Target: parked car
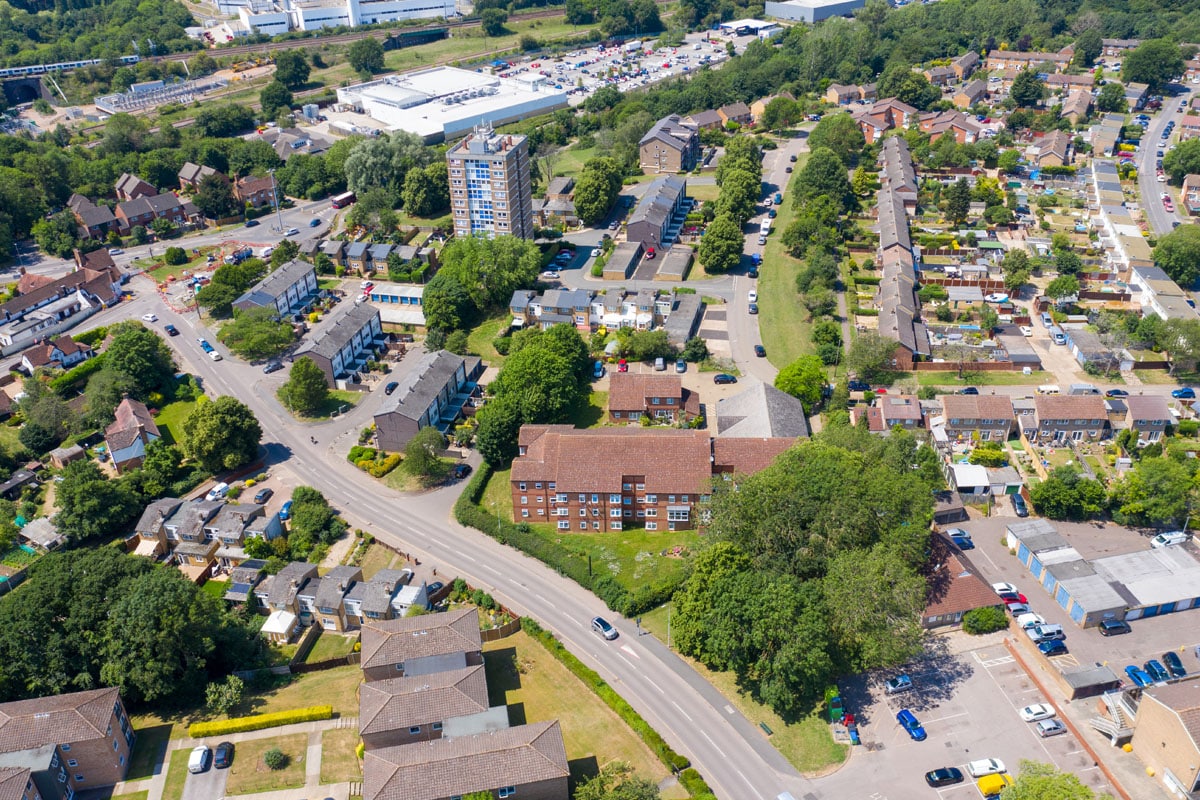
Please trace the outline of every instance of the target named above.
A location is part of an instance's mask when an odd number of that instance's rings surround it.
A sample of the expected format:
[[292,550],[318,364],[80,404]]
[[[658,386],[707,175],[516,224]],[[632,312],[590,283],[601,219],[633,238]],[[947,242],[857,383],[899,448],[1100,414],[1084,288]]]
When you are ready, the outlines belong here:
[[153,313],[149,313],[142,315],[141,319],[146,322],[152,323],[157,321],[157,316]]
[[268,487],[262,489],[254,495],[254,503],[261,505],[266,503],[274,493],[273,489]]
[[714,384],[732,384],[737,383],[737,379],[735,376],[725,373],[719,373],[714,376],[713,380]]
[[1126,391],[1121,389],[1110,389],[1105,392],[1105,396],[1109,398],[1121,398],[1128,397],[1129,393]]
[[749,314],[754,315],[758,315],[758,308],[757,303],[751,302],[748,307]]
[[1126,622],[1122,620],[1104,620],[1098,625],[1101,636],[1111,636],[1124,634],[1132,632],[1131,626]]
[[1186,669],[1183,666],[1180,658],[1178,654],[1174,652],[1167,652],[1162,655],[1162,660],[1165,664],[1172,678],[1181,678],[1187,675]]
[[1049,719],[1038,722],[1035,727],[1038,736],[1042,738],[1046,738],[1066,733],[1068,729],[1066,725],[1061,721],[1056,719]]
[[963,782],[964,778],[961,770],[955,767],[944,767],[925,773],[925,780],[930,787],[937,788],[957,784]]
[[258,220],[252,219],[248,219],[244,224],[244,228],[250,228],[258,226],[260,224]]
[[285,235],[288,236],[294,236],[299,234],[299,229],[292,227],[286,230]]
[[1028,604],[1028,598],[1020,592],[1012,593],[1005,592],[1000,594],[999,596],[1006,605],[1019,604]]
[[850,391],[863,391],[861,392],[869,391],[871,387],[867,382],[859,380],[850,380],[848,383],[848,387]]
[[998,304],[1007,302],[1009,299],[1009,295],[1004,293],[990,293],[984,297],[984,302]]
[[998,759],[990,758],[970,762],[966,764],[967,772],[973,777],[977,778],[989,775],[1003,773],[1007,772],[1004,762]]
[[1163,548],[1181,544],[1187,541],[1189,535],[1183,531],[1171,531],[1158,534],[1151,539],[1151,548]]
[[279,517],[281,521],[287,521],[290,517],[290,512],[292,507],[293,501],[290,499],[284,503],[279,512]]
[[906,708],[897,713],[897,721],[914,741],[924,741],[927,737],[927,733],[915,716],[909,709]]
[[997,595],[1010,594],[1019,594],[1019,591],[1015,585],[1007,582],[1000,582],[991,584],[991,587]]
[[1017,493],[1010,496],[1014,511],[1019,518],[1023,518],[1028,517],[1029,513],[1027,505],[1023,497]]
[[1125,668],[1125,673],[1136,687],[1143,687],[1151,685],[1154,682],[1151,676],[1135,665],[1130,665]]
[[957,394],[962,395],[970,395],[972,396],[979,395],[979,391],[977,387],[966,387],[959,390],[958,389]]
[[1024,603],[1013,603],[1006,606],[1007,611],[1014,620],[1026,614],[1032,613],[1030,606]]
[[951,534],[950,539],[960,550],[970,550],[975,548],[972,539],[968,536],[964,536]]
[[747,271],[747,276],[752,279],[756,279],[760,276],[757,268],[752,268]]
[[120,255],[124,253],[123,249],[119,248],[111,248],[107,251],[110,256]]
[[452,473],[452,477],[457,480],[460,480],[469,476],[473,468],[468,464],[462,463],[458,463],[453,468]]
[[1048,704],[1042,703],[1027,706],[1019,710],[1019,715],[1024,722],[1035,722],[1041,720],[1049,719],[1057,715],[1054,708]]
[[442,591],[445,585],[442,581],[435,581],[428,584],[426,588],[427,596],[432,598]]
[[188,763],[188,771],[193,774],[198,773],[202,773],[208,770],[212,752],[207,745],[198,745],[190,752]]
[[397,381],[390,381],[385,387],[385,395],[390,395],[398,388],[399,384]]
[[541,277],[545,279],[556,279],[560,278],[560,273],[556,271],[552,270],[546,270],[541,273]]
[[1033,333],[1033,329],[1028,326],[1019,326],[1019,330],[1022,335],[1026,337],[1032,337]]
[[1144,671],[1151,675],[1155,682],[1160,682],[1169,680],[1170,674],[1160,661],[1155,659],[1151,659],[1144,663]]
[[168,335],[173,337],[179,335],[179,330],[172,324],[168,324],[164,326],[164,330]]
[[223,769],[228,768],[232,764],[234,753],[234,745],[230,742],[221,742],[215,749],[214,766],[218,769]]
[[264,374],[270,374],[276,371],[283,369],[283,362],[276,360],[272,360],[265,365],[263,369]]
[[1015,621],[1020,628],[1024,630],[1044,625],[1046,624],[1046,620],[1041,615],[1031,612],[1015,617]]
[[607,640],[614,640],[618,637],[618,633],[616,629],[602,617],[596,616],[591,622],[591,629]]
[[1194,389],[1190,387],[1182,387],[1172,391],[1171,396],[1176,399],[1194,399],[1197,397]]
[[594,379],[599,379],[604,377],[605,373],[605,368],[603,362],[599,360],[594,362],[593,371],[593,375]]
[[1039,643],[1037,646],[1040,652],[1047,657],[1058,655],[1063,655],[1067,653],[1068,649],[1064,642],[1059,640],[1047,640]]
[[229,485],[225,482],[219,482],[210,489],[205,498],[208,501],[214,501],[225,497],[230,489]]
[[886,681],[885,690],[887,694],[896,694],[909,691],[913,688],[913,683],[911,677],[906,674],[900,674],[893,678]]
[[1045,624],[1025,629],[1027,636],[1035,643],[1040,643],[1044,641],[1065,640],[1066,636],[1064,631],[1061,625],[1053,624]]
[[645,257],[644,255],[645,260],[653,260],[656,256],[656,252],[655,248],[651,247],[646,250]]

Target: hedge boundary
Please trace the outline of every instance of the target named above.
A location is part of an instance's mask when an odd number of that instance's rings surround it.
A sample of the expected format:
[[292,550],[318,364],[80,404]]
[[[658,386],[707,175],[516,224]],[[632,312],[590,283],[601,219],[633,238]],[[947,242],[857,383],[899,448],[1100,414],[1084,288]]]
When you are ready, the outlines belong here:
[[671,748],[656,730],[593,670],[588,667],[562,645],[558,639],[529,617],[522,617],[520,626],[530,637],[537,641],[625,722],[654,753],[664,765],[676,775],[693,800],[716,800],[715,794],[697,770],[692,768],[688,759]]
[[302,722],[331,719],[333,715],[332,705],[324,705],[238,718],[194,723],[189,728],[189,736],[195,739],[207,737],[252,731]]
[[536,533],[525,523],[516,524],[498,519],[480,506],[479,501],[493,470],[491,465],[484,461],[454,505],[454,518],[462,525],[474,528],[504,544],[510,545],[538,560],[592,592],[611,609],[626,617],[644,613],[667,602],[681,584],[682,578],[644,585],[631,592],[610,575],[589,575],[587,559]]

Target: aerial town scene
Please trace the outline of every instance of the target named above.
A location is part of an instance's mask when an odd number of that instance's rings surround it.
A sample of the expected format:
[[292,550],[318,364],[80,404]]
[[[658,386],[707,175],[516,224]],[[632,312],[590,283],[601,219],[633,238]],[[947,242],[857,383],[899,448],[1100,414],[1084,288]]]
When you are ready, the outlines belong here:
[[0,18],[0,800],[1200,800],[1200,495],[1200,1],[765,0],[5,0]]

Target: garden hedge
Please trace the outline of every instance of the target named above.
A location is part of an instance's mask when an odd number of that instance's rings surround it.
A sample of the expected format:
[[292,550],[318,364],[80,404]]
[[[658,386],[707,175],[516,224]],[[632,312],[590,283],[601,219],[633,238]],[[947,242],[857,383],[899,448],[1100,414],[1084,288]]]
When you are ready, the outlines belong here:
[[189,727],[189,736],[195,739],[250,731],[310,721],[331,719],[333,715],[332,705],[324,705],[238,718],[195,723]]

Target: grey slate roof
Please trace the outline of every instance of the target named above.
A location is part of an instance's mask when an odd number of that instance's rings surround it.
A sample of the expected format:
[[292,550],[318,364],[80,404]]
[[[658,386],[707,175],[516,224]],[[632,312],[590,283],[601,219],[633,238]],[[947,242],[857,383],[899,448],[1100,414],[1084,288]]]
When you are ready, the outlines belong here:
[[639,147],[655,140],[662,142],[678,150],[686,149],[691,141],[697,134],[696,128],[684,122],[679,115],[668,115],[655,123],[639,142]]
[[302,281],[307,273],[315,273],[315,266],[304,261],[294,260],[282,265],[259,281],[235,301],[235,305],[250,302],[257,306],[274,306],[277,298],[285,295],[290,287]]
[[269,604],[276,607],[282,607],[292,604],[300,590],[309,579],[317,575],[316,565],[302,562],[291,562],[270,579],[268,598]]
[[878,224],[881,250],[885,250],[891,247],[898,245],[906,249],[911,249],[911,241],[906,213],[901,195],[889,187],[885,187],[878,193]]
[[145,508],[134,529],[138,534],[156,534],[164,521],[172,516],[184,502],[181,498],[162,498],[151,503]]
[[650,184],[628,220],[628,226],[643,222],[649,222],[657,228],[663,226],[671,217],[678,198],[686,192],[686,179],[673,175],[662,175]]
[[370,303],[360,303],[344,302],[328,315],[313,329],[307,342],[295,352],[296,358],[312,353],[332,359],[339,350],[351,341],[364,328],[380,317],[380,311]]
[[315,602],[318,608],[335,608],[339,606],[344,596],[353,582],[361,580],[362,573],[360,568],[346,565],[339,565],[331,570],[322,577],[320,587],[315,596]]
[[716,409],[718,436],[724,438],[776,438],[807,437],[809,433],[808,423],[801,401],[765,383],[756,382],[742,392],[718,401]]
[[400,381],[400,386],[389,396],[385,396],[377,414],[397,413],[414,420],[419,420],[434,400],[453,379],[456,371],[466,363],[465,373],[469,376],[480,359],[473,357],[463,357],[443,350],[424,355],[417,366]]

